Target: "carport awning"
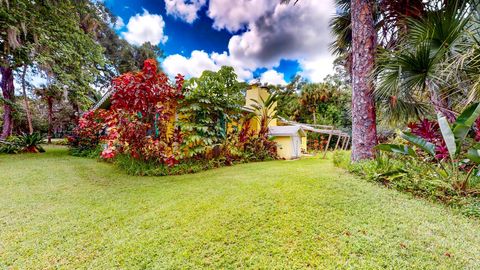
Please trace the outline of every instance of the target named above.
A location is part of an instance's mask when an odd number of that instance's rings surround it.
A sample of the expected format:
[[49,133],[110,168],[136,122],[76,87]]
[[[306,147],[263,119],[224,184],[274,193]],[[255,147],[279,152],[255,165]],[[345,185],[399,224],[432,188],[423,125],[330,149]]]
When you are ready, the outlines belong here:
[[349,134],[345,133],[342,131],[333,129],[333,126],[328,129],[327,130],[328,126],[320,126],[323,128],[315,128],[314,126],[307,124],[300,123],[284,119],[285,118],[279,117],[279,120],[284,123],[290,125],[299,127],[305,131],[307,131],[324,134],[340,136],[347,137],[349,137]]
[[301,136],[305,136],[306,135],[304,131],[301,127],[296,125],[291,125],[293,126],[273,126],[269,128],[269,135],[272,136],[296,136],[300,134]]

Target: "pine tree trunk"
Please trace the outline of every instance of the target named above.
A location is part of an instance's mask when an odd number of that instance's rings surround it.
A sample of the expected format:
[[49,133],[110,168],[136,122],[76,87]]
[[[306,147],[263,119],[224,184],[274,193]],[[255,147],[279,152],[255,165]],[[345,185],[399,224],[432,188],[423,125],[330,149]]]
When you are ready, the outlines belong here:
[[352,133],[352,161],[354,162],[366,159],[372,159],[375,155],[374,147],[377,143],[376,120],[375,104],[373,94],[374,86],[371,77],[375,63],[375,53],[377,41],[373,17],[373,0],[351,0],[352,32]]
[[33,127],[32,123],[31,114],[29,106],[28,98],[26,92],[26,82],[25,78],[27,69],[27,65],[24,65],[24,66],[22,74],[22,88],[24,100],[25,107],[27,120],[29,130],[29,134],[33,134]]
[[5,139],[11,135],[13,127],[12,108],[10,104],[14,102],[14,83],[13,70],[8,67],[0,67],[0,71],[2,76],[1,83],[2,92],[4,100],[5,100],[4,104],[3,125],[2,132],[0,136],[0,139]]
[[47,136],[48,144],[51,144],[52,135],[52,131],[53,113],[53,99],[52,97],[48,97],[47,99],[48,109],[48,134]]

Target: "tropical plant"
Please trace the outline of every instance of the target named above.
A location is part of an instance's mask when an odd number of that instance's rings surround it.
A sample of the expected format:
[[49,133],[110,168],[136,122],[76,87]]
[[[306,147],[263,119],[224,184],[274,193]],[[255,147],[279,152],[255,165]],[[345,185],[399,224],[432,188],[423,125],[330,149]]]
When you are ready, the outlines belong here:
[[268,128],[272,120],[277,117],[277,113],[276,109],[277,103],[277,93],[270,94],[265,100],[263,97],[260,97],[260,100],[252,99],[254,104],[250,105],[254,108],[254,117],[259,124],[260,128],[258,132],[260,136],[268,137]]
[[475,42],[475,36],[471,30],[478,27],[471,24],[472,10],[465,1],[449,1],[440,9],[427,10],[421,18],[409,19],[407,25],[409,35],[405,35],[394,51],[388,50],[380,54],[376,73],[378,80],[376,95],[379,104],[387,104],[387,106],[382,106],[381,111],[385,118],[395,121],[404,121],[428,114],[431,103],[435,112],[441,112],[451,122],[455,121],[454,105],[464,103],[467,96],[465,88],[470,88],[465,81],[465,70],[458,70],[453,74],[449,72],[451,63],[456,63],[468,46]]
[[15,142],[17,145],[21,147],[22,151],[30,153],[46,152],[45,151],[41,145],[44,141],[44,139],[43,135],[39,133],[35,133],[29,134],[24,133],[22,134],[16,138]]
[[[474,103],[465,109],[459,116],[453,124],[450,124],[446,117],[440,114],[437,121],[440,129],[441,135],[448,153],[448,157],[440,155],[436,151],[437,146],[429,140],[408,132],[401,133],[401,137],[410,143],[410,145],[394,144],[379,144],[376,149],[387,152],[404,155],[416,159],[423,159],[427,164],[431,164],[430,169],[435,172],[438,178],[448,183],[452,183],[453,188],[462,192],[467,191],[470,178],[474,172],[478,172],[478,164],[480,164],[480,144],[476,143],[473,138],[467,137],[473,125],[480,115],[480,107],[479,103]],[[415,150],[417,147],[421,152]],[[463,173],[464,169],[468,172]]]
[[22,133],[21,135],[8,137],[8,139],[0,142],[0,153],[15,154],[20,152],[35,153],[40,153],[45,151],[41,145],[44,141],[43,135],[39,133],[31,133],[33,134]]
[[185,135],[184,145],[189,147],[188,156],[196,156],[204,154],[211,149],[224,143],[227,138],[228,125],[239,120],[244,99],[242,92],[246,87],[245,83],[241,83],[237,81],[237,76],[232,67],[223,66],[218,72],[208,71],[204,71],[200,77],[196,78],[192,78],[185,83],[185,99],[180,110],[182,114],[181,121],[181,127],[182,131]]

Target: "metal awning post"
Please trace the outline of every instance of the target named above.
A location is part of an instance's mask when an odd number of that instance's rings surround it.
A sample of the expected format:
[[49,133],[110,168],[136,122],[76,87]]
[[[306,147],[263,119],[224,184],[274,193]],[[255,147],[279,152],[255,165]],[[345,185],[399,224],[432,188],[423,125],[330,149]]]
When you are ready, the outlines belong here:
[[334,151],[336,151],[338,147],[339,143],[342,138],[342,135],[340,134],[338,134],[338,138],[336,143]]
[[330,127],[331,132],[329,134],[326,146],[325,147],[323,157],[325,160],[326,156],[330,142],[332,138],[333,128],[333,126]]
[[341,150],[345,150],[345,146],[347,141],[347,136],[344,136],[343,138],[342,147],[341,145]]

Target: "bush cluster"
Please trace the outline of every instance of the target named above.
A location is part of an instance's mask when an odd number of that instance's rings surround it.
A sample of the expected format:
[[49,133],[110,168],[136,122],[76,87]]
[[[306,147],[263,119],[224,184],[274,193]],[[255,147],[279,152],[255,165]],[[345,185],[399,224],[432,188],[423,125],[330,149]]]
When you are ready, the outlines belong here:
[[[258,161],[278,158],[276,144],[267,136],[268,128],[263,128],[257,132],[251,128],[251,120],[245,115],[241,128],[228,126],[232,120],[242,119],[242,113],[239,109],[238,98],[228,98],[229,93],[220,87],[211,89],[210,95],[225,97],[213,104],[205,93],[198,95],[199,91],[187,91],[188,100],[184,101],[183,77],[177,76],[175,85],[170,84],[165,74],[158,72],[156,62],[152,59],[145,61],[143,71],[123,74],[113,80],[114,91],[111,97],[111,109],[91,111],[84,114],[69,141],[72,155],[93,157],[98,155],[104,160],[115,163],[132,175],[160,175],[191,173],[210,168],[251,161]],[[234,71],[222,70],[223,77]],[[203,85],[198,81],[195,85]]]

